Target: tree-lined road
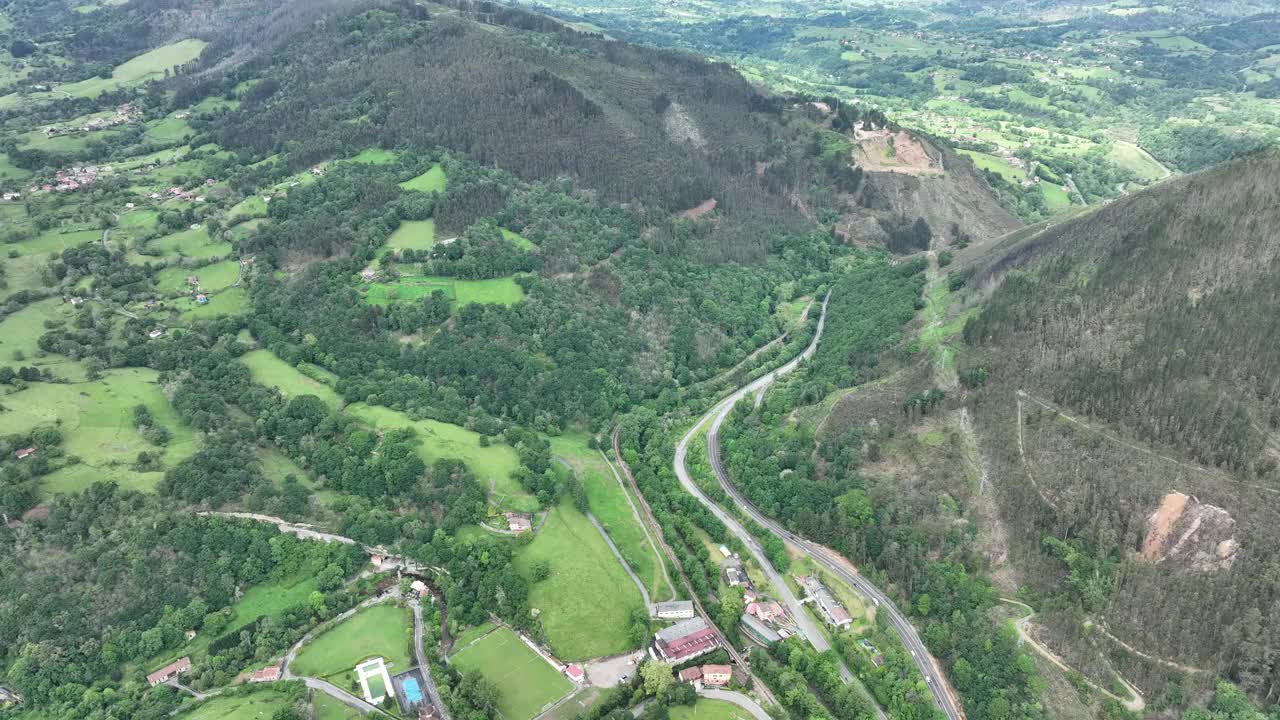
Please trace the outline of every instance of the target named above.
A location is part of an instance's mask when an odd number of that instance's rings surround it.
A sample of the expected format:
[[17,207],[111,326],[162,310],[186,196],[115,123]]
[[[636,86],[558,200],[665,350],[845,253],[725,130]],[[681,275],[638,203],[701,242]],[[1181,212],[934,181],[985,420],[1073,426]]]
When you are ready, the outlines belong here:
[[[831,551],[792,533],[761,513],[736,490],[722,464],[719,451],[718,432],[721,425],[738,401],[752,394],[763,392],[777,379],[791,372],[816,352],[824,329],[830,292],[823,301],[822,312],[814,338],[804,351],[788,363],[735,391],[710,410],[681,440],[676,449],[675,469],[682,485],[723,521],[728,515],[701,492],[693,482],[685,466],[688,443],[709,419],[710,425],[707,431],[708,459],[722,489],[741,511],[771,533],[809,557],[860,594],[871,599],[901,639],[928,685],[936,706],[951,720],[964,720],[964,713],[939,666],[929,653],[914,627],[884,593]],[[726,523],[756,555],[760,547],[735,520]],[[762,567],[767,567],[767,561],[760,552],[758,560],[763,559]],[[775,581],[784,592],[786,584]]]

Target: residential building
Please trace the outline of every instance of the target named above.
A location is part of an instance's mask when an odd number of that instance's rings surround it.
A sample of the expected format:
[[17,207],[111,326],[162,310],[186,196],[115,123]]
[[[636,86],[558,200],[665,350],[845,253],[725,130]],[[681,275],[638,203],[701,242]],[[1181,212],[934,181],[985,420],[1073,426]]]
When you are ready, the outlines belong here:
[[528,513],[513,512],[509,511],[504,513],[504,517],[507,522],[509,531],[519,533],[532,530],[532,516]]
[[208,297],[204,294],[197,294],[195,298],[196,303],[202,305],[208,303]]
[[278,681],[281,677],[281,670],[279,666],[270,666],[255,671],[250,678],[249,682],[254,683],[273,682]]
[[656,633],[652,651],[665,662],[681,663],[706,653],[718,647],[717,633],[704,619],[695,617],[675,624]]
[[767,622],[774,622],[781,619],[785,616],[785,612],[781,605],[774,600],[749,603],[746,607],[746,611],[749,615],[753,615],[762,621]]
[[21,460],[32,456],[36,453],[36,449],[33,447],[18,449],[14,454],[15,454],[16,459]]
[[680,670],[677,677],[680,682],[696,684],[700,685],[702,677],[701,667],[695,666]]
[[779,633],[754,616],[744,613],[741,617],[741,628],[747,639],[759,645],[766,647],[780,641],[782,637]]
[[852,617],[848,612],[831,594],[817,578],[809,576],[798,576],[797,580],[809,595],[804,602],[812,600],[826,622],[837,629],[847,627],[852,623]]
[[728,566],[725,570],[725,579],[728,585],[735,587],[749,585],[749,581],[745,573],[738,566]]
[[427,594],[427,586],[422,580],[415,580],[411,583],[410,588],[413,594],[419,597],[421,597]]
[[147,680],[150,686],[156,686],[167,682],[190,671],[192,664],[189,657],[184,657],[148,675]]
[[695,609],[692,601],[671,601],[669,602],[660,602],[650,605],[650,616],[657,619],[666,620],[676,620],[693,618],[695,615]]
[[728,684],[732,678],[732,668],[728,665],[713,665],[709,664],[701,666],[702,677],[702,681],[705,686],[714,687],[721,687]]

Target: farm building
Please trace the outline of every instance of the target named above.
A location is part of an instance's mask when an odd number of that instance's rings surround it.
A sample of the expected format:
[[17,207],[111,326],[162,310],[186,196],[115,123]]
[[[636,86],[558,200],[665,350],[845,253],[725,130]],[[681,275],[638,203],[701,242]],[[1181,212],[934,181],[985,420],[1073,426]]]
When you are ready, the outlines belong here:
[[150,339],[157,339],[165,335],[165,330],[162,328],[156,328],[151,331],[148,335]]
[[171,680],[190,671],[192,664],[189,657],[184,657],[148,675],[147,678],[149,685],[153,687]]
[[681,663],[706,653],[718,647],[716,632],[701,618],[693,618],[664,629],[655,634],[653,650],[656,656],[667,662]]
[[275,682],[281,678],[281,670],[279,666],[270,666],[255,671],[250,678],[249,682],[254,683]]
[[825,621],[835,628],[849,627],[853,619],[848,612],[830,593],[817,578],[810,576],[801,576],[796,578],[808,595],[802,602],[813,601]]
[[508,511],[503,514],[508,526],[508,530],[512,532],[520,533],[532,530],[532,516],[528,513],[514,512]]
[[36,449],[33,447],[18,449],[14,454],[17,460],[21,460],[32,456],[36,453]]
[[676,620],[693,618],[695,614],[694,607],[692,601],[671,601],[669,602],[660,602],[650,605],[650,616],[657,619],[668,620]]

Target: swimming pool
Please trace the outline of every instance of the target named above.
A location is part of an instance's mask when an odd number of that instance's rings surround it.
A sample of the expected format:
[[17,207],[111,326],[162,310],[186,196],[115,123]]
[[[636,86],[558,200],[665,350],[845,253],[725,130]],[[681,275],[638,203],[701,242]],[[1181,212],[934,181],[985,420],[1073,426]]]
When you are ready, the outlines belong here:
[[406,702],[411,705],[421,702],[423,698],[419,684],[416,678],[407,678],[403,681],[402,685]]

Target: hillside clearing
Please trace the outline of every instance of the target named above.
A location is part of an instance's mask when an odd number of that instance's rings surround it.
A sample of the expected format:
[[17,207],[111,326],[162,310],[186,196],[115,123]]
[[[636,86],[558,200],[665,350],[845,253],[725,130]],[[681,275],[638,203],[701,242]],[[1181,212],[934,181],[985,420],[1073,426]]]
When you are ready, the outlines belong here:
[[339,406],[341,399],[331,387],[306,375],[301,371],[285,362],[267,350],[254,350],[242,356],[240,360],[248,367],[255,382],[277,389],[286,397],[290,398],[306,394],[317,396],[332,409]]

